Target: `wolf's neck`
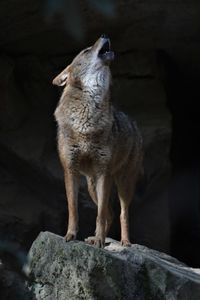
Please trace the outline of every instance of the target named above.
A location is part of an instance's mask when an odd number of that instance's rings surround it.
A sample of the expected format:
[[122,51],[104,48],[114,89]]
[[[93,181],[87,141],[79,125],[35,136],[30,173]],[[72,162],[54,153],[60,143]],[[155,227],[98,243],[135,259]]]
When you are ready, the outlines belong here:
[[109,103],[109,101],[110,95],[109,90],[106,90],[103,88],[99,86],[95,85],[93,86],[88,86],[83,88],[82,93],[82,101],[87,105],[92,105],[93,107],[92,103],[95,104],[95,103],[99,105],[97,106],[104,106]]
[[87,93],[91,95],[94,99],[95,100],[100,102],[108,98],[109,93],[111,76],[105,76],[103,72],[99,72],[93,75],[90,74],[85,76],[84,77],[82,81],[82,87],[83,93]]
[[67,93],[62,96],[61,101],[55,113],[58,123],[63,124],[67,124],[75,132],[83,134],[87,134],[107,128],[111,127],[112,120],[112,116],[109,98],[109,92],[102,92],[102,87],[96,86],[85,87],[81,90],[77,90],[76,94],[76,89],[68,87]]

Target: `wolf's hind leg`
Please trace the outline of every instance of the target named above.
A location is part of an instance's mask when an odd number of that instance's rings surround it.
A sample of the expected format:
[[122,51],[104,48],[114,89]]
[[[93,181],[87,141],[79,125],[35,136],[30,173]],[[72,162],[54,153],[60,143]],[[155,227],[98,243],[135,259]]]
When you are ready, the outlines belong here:
[[107,237],[113,220],[113,211],[111,206],[109,202],[108,206],[106,220],[105,235],[105,237]]
[[136,177],[134,173],[134,170],[131,170],[127,168],[125,173],[125,171],[119,174],[115,177],[115,181],[117,186],[118,194],[120,202],[121,210],[120,218],[121,230],[121,244],[124,246],[130,246],[131,244],[129,238],[129,207],[132,199],[134,195],[136,182]]
[[97,194],[96,187],[96,182],[95,178],[91,177],[88,176],[87,179],[88,191],[90,195],[90,196],[96,205],[98,204]]
[[[105,238],[107,237],[113,220],[113,212],[110,206],[109,205],[108,210],[106,216],[105,232]],[[86,243],[94,245],[96,240],[96,237],[95,236],[91,236],[85,239]]]
[[111,221],[111,220],[110,216],[108,219],[108,205],[111,188],[112,181],[111,176],[103,175],[102,175],[97,178],[96,183],[96,191],[98,207],[96,223],[96,228],[95,237],[90,237],[85,241],[91,244],[93,244],[98,247],[104,247],[106,234],[106,229],[109,229]]
[[[96,178],[88,177],[87,176],[88,191],[92,199],[96,205],[98,205],[97,192],[97,183],[95,179]],[[105,237],[106,237],[109,231],[110,227],[112,223],[113,218],[113,214],[112,210],[111,205],[108,204],[108,206],[106,214],[106,218],[105,233]],[[87,240],[86,238],[86,242],[93,244],[94,244],[95,239],[95,235],[94,237],[89,237]]]

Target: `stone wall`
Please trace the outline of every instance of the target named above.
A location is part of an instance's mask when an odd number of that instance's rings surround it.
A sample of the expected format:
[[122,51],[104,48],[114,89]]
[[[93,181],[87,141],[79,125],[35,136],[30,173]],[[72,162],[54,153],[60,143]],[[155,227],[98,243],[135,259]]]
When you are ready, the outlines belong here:
[[[56,14],[52,7],[48,8],[48,1],[1,1],[0,8],[1,23],[0,42],[0,185],[0,238],[11,240],[28,248],[40,230],[48,230],[64,235],[67,221],[66,203],[62,172],[56,149],[56,125],[52,115],[62,91],[52,86],[51,82],[55,75],[67,65],[81,48],[92,44],[103,31],[110,35],[113,48],[116,53],[116,59],[112,65],[113,81],[112,99],[115,105],[128,113],[136,119],[143,135],[145,150],[145,158],[144,162],[145,174],[143,181],[139,184],[135,199],[131,207],[131,240],[162,251],[169,252],[170,236],[167,190],[170,177],[170,162],[169,155],[171,136],[171,116],[167,107],[166,91],[163,84],[166,67],[158,54],[160,49],[170,54],[179,63],[188,64],[195,60],[192,54],[196,53],[196,24],[198,24],[198,12],[199,6],[194,0],[187,5],[176,1],[157,1],[153,3],[117,0],[117,7],[112,4],[109,11],[89,6],[88,2],[80,2],[80,13],[85,36],[77,36],[69,25],[64,22],[67,14],[72,22],[67,7]],[[89,198],[83,182],[80,194],[80,231],[79,238],[83,238],[94,231],[96,209]],[[116,217],[111,232],[112,237],[119,238],[119,207],[115,200]],[[75,18],[74,27],[78,24]],[[116,200],[115,192],[112,198]],[[184,51],[179,50],[184,46]]]

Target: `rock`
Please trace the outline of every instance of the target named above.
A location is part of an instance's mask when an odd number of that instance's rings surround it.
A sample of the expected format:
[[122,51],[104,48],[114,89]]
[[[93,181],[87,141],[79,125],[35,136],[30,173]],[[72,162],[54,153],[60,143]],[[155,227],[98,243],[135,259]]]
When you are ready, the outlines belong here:
[[[45,1],[33,0],[28,3],[24,0],[13,1],[9,0],[0,3],[1,21],[1,26],[4,30],[0,31],[0,44],[3,48],[12,53],[25,53],[56,54],[74,51],[75,47],[83,47],[74,38],[71,28],[85,29],[85,38],[84,42],[89,43],[104,31],[112,35],[118,50],[125,51],[135,48],[144,49],[153,49],[151,48],[164,49],[174,54],[179,61],[181,57],[188,61],[192,60],[193,58],[198,59],[199,45],[196,36],[198,36],[199,12],[199,2],[192,0],[187,5],[183,2],[177,1],[154,1],[152,4],[144,0],[136,2],[132,0],[127,3],[125,0],[119,0],[115,6],[116,14],[114,18],[95,9],[95,1],[79,2],[76,15],[72,6],[64,1]],[[48,19],[49,10],[61,5],[60,14],[55,10],[54,18]],[[79,11],[80,18],[76,17]],[[82,26],[79,25],[82,20]],[[183,45],[186,51],[183,51]]]
[[17,128],[21,126],[27,116],[27,109],[24,97],[19,88],[17,79],[16,79],[14,74],[15,70],[15,64],[13,59],[9,57],[4,55],[5,56],[0,56],[0,95],[1,99],[0,108],[0,130],[12,130]]
[[[42,177],[40,173],[34,173],[34,170],[22,160],[21,161],[6,149],[0,148],[0,155],[1,159],[0,172],[0,208],[0,240],[14,242],[20,246],[28,250],[30,247],[33,241],[41,230],[50,230],[60,234],[64,234],[65,226],[63,220],[67,219],[64,213],[66,207],[65,202],[65,198],[60,196],[55,190],[55,186],[51,191],[49,187],[51,184]],[[60,201],[62,197],[63,201]]]
[[120,243],[111,239],[107,239],[105,249],[99,249],[78,241],[66,243],[61,237],[49,232],[42,232],[34,242],[29,252],[30,261],[29,266],[32,279],[31,289],[36,299],[61,300],[72,299],[109,299],[144,300],[142,299],[167,300],[187,300],[185,299],[199,300],[200,294],[200,269],[192,269],[181,263],[177,260],[163,253],[158,252],[139,245],[133,245],[129,248],[123,248]]
[[[134,49],[126,52],[116,53],[115,62],[112,66],[113,73],[118,77],[124,77],[136,79],[137,78],[151,78],[155,76],[156,72],[156,52],[153,50],[145,50],[147,51]],[[123,62],[126,61],[126,63]]]
[[[55,98],[51,82],[51,69],[50,64],[45,61],[41,62],[37,57],[31,56],[25,56],[14,61],[11,70],[11,63],[4,59],[2,64],[0,60],[0,65],[4,67],[4,73],[7,75],[2,83],[3,87],[0,92],[4,105],[0,111],[3,117],[0,123],[3,122],[0,142],[22,159],[26,161],[31,165],[43,172],[50,173],[52,167],[57,170],[53,173],[55,177],[60,176],[60,170],[57,159],[57,166],[54,154],[50,157],[49,152],[53,152],[56,147],[51,141],[55,135],[52,129],[53,123],[53,110],[52,106]],[[21,106],[26,112],[26,116],[22,117]],[[21,122],[18,121],[19,118]]]
[[12,268],[8,267],[3,263],[0,260],[0,299],[5,300],[10,300],[14,299],[21,300],[34,300],[33,296],[31,292],[28,287],[28,285],[25,281],[25,279],[23,275]]

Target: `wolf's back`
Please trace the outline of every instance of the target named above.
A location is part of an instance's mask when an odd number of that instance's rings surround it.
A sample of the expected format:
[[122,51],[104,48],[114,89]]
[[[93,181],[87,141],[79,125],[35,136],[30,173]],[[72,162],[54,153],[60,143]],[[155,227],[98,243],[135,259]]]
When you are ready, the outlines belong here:
[[120,111],[118,111],[114,109],[113,112],[114,121],[113,126],[113,132],[114,134],[124,138],[124,137],[132,139],[134,138],[136,143],[139,145],[142,144],[142,137],[138,128],[136,121],[128,116],[124,113]]

